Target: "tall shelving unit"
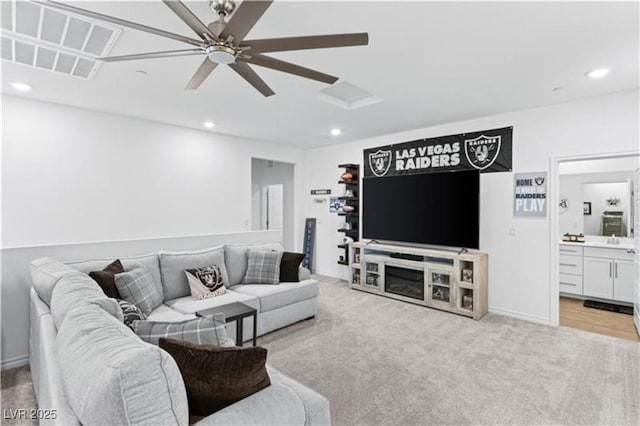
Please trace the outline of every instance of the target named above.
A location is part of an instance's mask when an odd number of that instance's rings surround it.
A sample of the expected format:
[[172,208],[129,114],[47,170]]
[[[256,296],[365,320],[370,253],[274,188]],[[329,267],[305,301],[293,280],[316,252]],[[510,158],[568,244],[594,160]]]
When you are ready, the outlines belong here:
[[[337,199],[344,200],[346,206],[353,206],[354,212],[347,212],[343,211],[336,214],[344,218],[346,226],[339,228],[338,232],[342,233],[352,238],[355,243],[359,240],[359,202],[360,190],[359,186],[360,168],[359,164],[342,164],[337,167],[344,169],[343,175],[346,171],[352,175],[352,179],[346,180],[341,179],[337,182],[345,187],[344,192],[350,191],[352,195],[347,195],[339,196]],[[336,246],[344,251],[343,260],[337,260],[338,264],[348,266],[350,263],[350,256],[349,244],[340,244]]]

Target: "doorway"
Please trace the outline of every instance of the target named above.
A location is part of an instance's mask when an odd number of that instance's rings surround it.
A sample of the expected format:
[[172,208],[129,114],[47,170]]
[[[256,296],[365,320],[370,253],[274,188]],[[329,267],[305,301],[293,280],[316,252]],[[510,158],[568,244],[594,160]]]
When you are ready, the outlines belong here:
[[633,272],[640,267],[640,239],[637,234],[640,230],[638,191],[640,187],[640,153],[632,152],[569,158],[556,158],[551,160],[551,176],[553,184],[550,204],[551,236],[550,280],[551,286],[550,316],[552,325],[559,325],[630,340],[640,343],[640,277]]
[[252,230],[281,230],[284,250],[293,250],[294,219],[293,215],[294,207],[294,164],[256,158],[252,158]]

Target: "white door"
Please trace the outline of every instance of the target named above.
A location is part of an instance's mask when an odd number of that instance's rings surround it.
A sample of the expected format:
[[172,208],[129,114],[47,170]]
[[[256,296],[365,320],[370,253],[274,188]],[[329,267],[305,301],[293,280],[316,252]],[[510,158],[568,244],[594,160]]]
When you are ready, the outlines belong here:
[[584,257],[584,274],[583,295],[588,296],[606,299],[613,299],[613,261],[608,259]]
[[284,199],[283,194],[283,184],[277,184],[275,185],[267,185],[262,188],[261,215],[261,228],[267,230],[283,230],[283,215],[284,211],[283,204]]
[[615,300],[633,303],[634,291],[634,261],[614,260],[614,267],[613,296]]

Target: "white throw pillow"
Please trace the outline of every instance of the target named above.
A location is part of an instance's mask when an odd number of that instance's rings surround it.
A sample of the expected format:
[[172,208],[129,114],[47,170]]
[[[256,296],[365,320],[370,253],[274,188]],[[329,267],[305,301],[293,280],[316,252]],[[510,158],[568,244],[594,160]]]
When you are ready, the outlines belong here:
[[197,299],[203,299],[220,295],[227,293],[219,266],[214,265],[201,268],[188,269],[184,271],[188,281],[191,293],[191,296]]

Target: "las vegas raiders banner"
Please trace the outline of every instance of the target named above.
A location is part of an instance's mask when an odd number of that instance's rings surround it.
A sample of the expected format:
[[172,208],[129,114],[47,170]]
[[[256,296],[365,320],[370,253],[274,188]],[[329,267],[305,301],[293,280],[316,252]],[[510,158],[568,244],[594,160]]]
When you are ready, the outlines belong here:
[[384,177],[461,170],[478,170],[482,173],[512,171],[512,139],[513,127],[496,129],[425,139],[364,150],[364,178]]

